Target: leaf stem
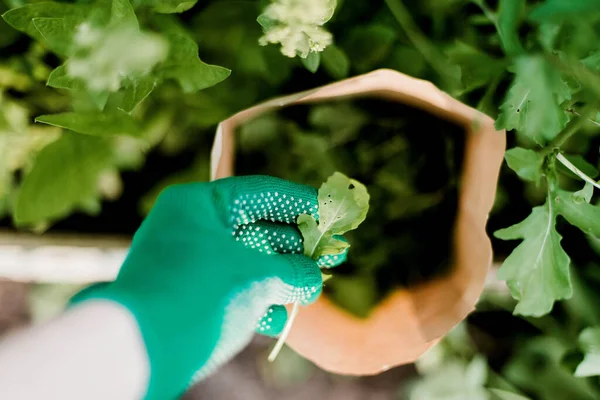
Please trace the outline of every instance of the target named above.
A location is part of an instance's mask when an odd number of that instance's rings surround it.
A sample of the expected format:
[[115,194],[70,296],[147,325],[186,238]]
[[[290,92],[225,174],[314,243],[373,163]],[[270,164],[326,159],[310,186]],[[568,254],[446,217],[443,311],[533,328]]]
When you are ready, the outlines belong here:
[[600,185],[590,177],[582,171],[580,170],[565,157],[562,153],[557,153],[556,159],[562,163],[566,167],[583,180],[591,184],[596,188],[600,189]]
[[578,117],[572,119],[567,125],[546,147],[541,150],[541,155],[547,155],[562,147],[567,140],[577,132],[593,113],[595,108],[587,106],[583,111]]
[[268,357],[268,362],[273,362],[276,358],[281,350],[288,336],[294,321],[298,313],[299,309],[299,301],[295,301],[293,305],[291,313],[281,334],[274,347],[270,353]]
[[485,16],[486,17],[490,20],[497,29],[498,25],[498,20],[496,15],[487,5],[483,0],[472,0],[471,2],[479,7],[482,11]]

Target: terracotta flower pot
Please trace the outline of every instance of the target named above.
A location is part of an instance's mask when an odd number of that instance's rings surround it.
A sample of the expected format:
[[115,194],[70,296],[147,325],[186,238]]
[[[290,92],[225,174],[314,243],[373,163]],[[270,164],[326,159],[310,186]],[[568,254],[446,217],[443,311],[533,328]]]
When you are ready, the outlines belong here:
[[274,99],[245,110],[222,122],[218,127],[212,151],[211,168],[211,180],[233,175],[234,147],[234,131],[237,126],[262,113],[293,104],[309,103],[349,97],[379,97],[416,107],[463,127],[466,135],[464,156],[454,230],[451,272],[442,277],[417,286],[394,291],[364,319],[357,318],[336,306],[325,295],[312,305],[301,308],[287,341],[290,347],[325,370],[335,373],[350,375],[371,375],[415,360],[472,311],[482,291],[487,272],[492,260],[491,243],[484,229],[494,200],[499,172],[505,149],[505,131],[495,131],[493,120],[444,93],[429,82],[413,78],[392,70],[381,69],[315,89]]

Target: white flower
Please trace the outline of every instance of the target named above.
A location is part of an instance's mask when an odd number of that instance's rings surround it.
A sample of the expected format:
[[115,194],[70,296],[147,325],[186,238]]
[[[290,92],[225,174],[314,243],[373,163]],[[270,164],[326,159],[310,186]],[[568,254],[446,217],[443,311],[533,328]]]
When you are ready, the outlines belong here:
[[167,53],[167,45],[162,38],[153,34],[144,33],[132,28],[121,28],[101,30],[92,27],[86,23],[79,25],[75,40],[75,53],[66,64],[66,69],[69,76],[83,80],[89,89],[97,91],[107,91],[114,92],[120,89],[123,80],[128,77],[148,74],[156,64],[164,59]]
[[265,28],[264,34],[259,40],[260,45],[271,43],[281,44],[281,52],[288,57],[292,58],[298,55],[303,58],[307,57],[310,52],[320,52],[333,42],[332,34],[322,27],[331,17],[335,8],[335,0],[276,0],[264,10],[263,16],[274,24]]

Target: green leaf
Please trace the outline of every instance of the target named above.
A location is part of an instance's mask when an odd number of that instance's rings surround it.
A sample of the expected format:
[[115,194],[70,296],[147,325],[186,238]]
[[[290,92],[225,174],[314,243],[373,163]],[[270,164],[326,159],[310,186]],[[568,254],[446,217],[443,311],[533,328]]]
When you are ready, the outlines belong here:
[[321,187],[318,192],[319,212],[319,224],[320,228],[323,232],[327,231],[331,232],[335,235],[340,235],[346,232],[357,228],[365,219],[369,208],[369,195],[365,186],[356,180],[348,178],[343,174],[339,172],[335,172]]
[[501,60],[494,58],[483,52],[461,41],[457,41],[454,45],[447,50],[447,54],[451,62],[459,66],[461,70],[461,81],[463,85],[462,93],[466,93],[478,88],[483,87],[505,70],[505,62]]
[[501,111],[496,123],[497,128],[510,130],[515,129],[521,133],[533,139],[540,144],[544,144],[554,138],[568,122],[568,116],[561,106],[561,103],[570,98],[570,90],[557,71],[542,58],[535,56],[519,57],[515,63],[516,76],[504,102],[500,107]]
[[184,92],[189,93],[195,92],[215,85],[224,80],[230,75],[231,70],[219,66],[206,64],[198,56],[198,45],[187,35],[180,32],[171,31],[164,34],[169,43],[169,55],[166,61],[159,65],[157,69],[157,75],[165,79],[174,79],[179,83]]
[[316,220],[311,215],[305,214],[301,214],[297,220],[298,228],[301,232],[304,239],[305,255],[310,257],[317,258],[313,255],[323,256],[324,255],[334,255],[341,254],[345,249],[349,247],[349,243],[333,238],[332,232],[323,232],[319,230]]
[[111,112],[85,113],[70,112],[38,116],[35,121],[71,130],[80,133],[88,135],[100,136],[121,135],[136,136],[140,135],[141,129],[135,120],[129,115],[123,112],[115,111]]
[[556,212],[556,207],[553,200],[549,199],[544,206],[533,207],[532,213],[523,221],[510,227],[495,232],[496,237],[503,240],[523,239],[522,243],[506,258],[498,273],[499,279],[506,280],[513,297],[519,301],[513,313],[530,316],[540,316],[550,312],[555,301],[572,297],[572,288],[569,271],[570,259],[559,243],[562,238],[555,228]]
[[300,58],[302,63],[305,67],[308,70],[313,73],[317,71],[320,64],[321,58],[321,53],[317,52],[310,52],[306,58]]
[[136,15],[134,9],[129,0],[105,0],[109,6],[108,8],[110,14],[109,25],[117,25],[131,29],[139,30],[139,23]]
[[518,176],[525,180],[536,182],[538,182],[542,175],[542,166],[544,161],[544,157],[532,150],[517,147],[509,150],[505,153],[505,158],[509,167],[516,172]]
[[58,54],[67,55],[71,52],[73,35],[74,35],[79,25],[82,21],[77,18],[33,18],[32,23],[43,38],[42,42],[45,42],[52,51]]
[[344,51],[340,47],[333,45],[329,45],[321,54],[321,58],[323,66],[329,75],[336,79],[342,79],[348,76],[350,67],[350,62],[348,57]]
[[8,11],[2,15],[3,19],[12,27],[24,33],[45,44],[56,53],[64,55],[68,52],[78,25],[86,21],[92,9],[90,5],[49,2],[40,2],[13,9]]
[[595,205],[589,204],[586,201],[580,202],[582,196],[585,201],[589,194],[578,194],[561,190],[558,190],[557,195],[555,200],[558,213],[564,217],[570,224],[575,226],[585,233],[600,238],[600,207]]
[[508,56],[515,56],[524,52],[524,50],[519,38],[519,34],[518,30],[519,26],[521,13],[525,5],[525,0],[500,0],[497,21],[497,28],[504,51]]
[[600,327],[589,327],[582,331],[579,337],[579,343],[585,354],[583,361],[578,365],[574,374],[577,377],[600,376]]
[[257,21],[261,26],[263,29],[268,30],[278,25],[277,21],[269,17],[265,14],[262,14],[257,17]]
[[303,233],[305,254],[315,259],[322,255],[329,254],[339,254],[349,245],[344,242],[333,237],[337,235],[341,235],[348,231],[356,228],[366,217],[369,205],[369,195],[365,186],[339,172],[335,172],[321,186],[318,193],[319,211],[319,225],[312,216],[305,214],[298,217],[299,230]]
[[157,84],[157,80],[154,77],[148,76],[146,77],[134,78],[126,81],[125,88],[119,109],[120,109],[128,113],[132,112],[136,106],[149,96],[155,88]]
[[38,155],[32,169],[25,177],[17,195],[14,211],[14,221],[17,226],[22,226],[42,223],[62,218],[81,206],[85,201],[98,195],[97,184],[100,174],[111,161],[111,152],[107,142],[101,138],[90,137],[67,132],[63,134],[61,138],[45,147]]
[[50,74],[47,81],[47,85],[56,88],[72,90],[79,90],[84,88],[85,86],[81,81],[75,78],[70,77],[67,73],[65,65],[61,65],[53,70]]
[[531,20],[539,23],[552,21],[557,22],[565,20],[577,20],[583,17],[591,17],[600,13],[600,1],[596,0],[547,0],[538,6],[530,13],[529,18]]

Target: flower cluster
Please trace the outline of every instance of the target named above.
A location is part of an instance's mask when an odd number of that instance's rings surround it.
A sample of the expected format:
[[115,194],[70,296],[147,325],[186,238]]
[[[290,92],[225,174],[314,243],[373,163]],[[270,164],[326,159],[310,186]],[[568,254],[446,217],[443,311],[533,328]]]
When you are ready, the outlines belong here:
[[74,39],[75,52],[66,64],[67,72],[71,77],[80,79],[85,82],[89,89],[97,91],[103,91],[116,92],[121,86],[123,79],[148,74],[156,64],[164,59],[167,53],[167,46],[163,39],[153,34],[143,33],[136,29],[127,28],[107,29],[96,29],[85,23],[80,25]]
[[335,8],[335,1],[329,0],[276,0],[265,9],[261,16],[264,34],[259,40],[260,45],[266,45],[270,43],[281,43],[281,53],[292,58],[298,55],[303,58],[307,57],[310,52],[321,52],[332,43],[333,37],[323,26],[331,17]]

